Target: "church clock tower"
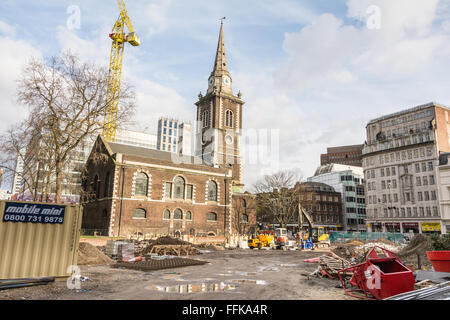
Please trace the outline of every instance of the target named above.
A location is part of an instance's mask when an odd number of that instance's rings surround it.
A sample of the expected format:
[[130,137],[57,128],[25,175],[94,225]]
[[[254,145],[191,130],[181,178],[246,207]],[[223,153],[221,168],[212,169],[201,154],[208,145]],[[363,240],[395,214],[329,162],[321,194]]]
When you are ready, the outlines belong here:
[[232,174],[229,178],[233,180],[233,185],[237,186],[242,184],[242,176],[240,146],[240,142],[242,126],[242,107],[244,102],[241,98],[240,92],[235,96],[232,90],[232,79],[227,66],[226,54],[222,20],[213,71],[208,79],[208,88],[205,95],[199,94],[199,101],[195,103],[197,107],[197,134],[202,137],[197,140],[196,155],[201,157],[206,162],[214,166],[231,169]]

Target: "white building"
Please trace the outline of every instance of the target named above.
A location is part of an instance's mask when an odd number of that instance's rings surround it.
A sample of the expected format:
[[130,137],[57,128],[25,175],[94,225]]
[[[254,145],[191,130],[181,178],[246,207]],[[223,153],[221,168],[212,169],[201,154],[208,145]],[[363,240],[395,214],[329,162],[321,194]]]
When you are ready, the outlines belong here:
[[0,190],[0,200],[10,200],[12,195],[10,191],[8,190]]
[[366,216],[366,212],[364,188],[364,178],[363,169],[360,167],[338,164],[326,164],[318,168],[313,177],[308,178],[308,181],[313,182],[321,182],[334,188],[336,192],[340,192],[342,196],[343,230],[348,231],[366,231],[366,226],[365,222]]
[[175,119],[166,117],[163,117],[158,120],[157,149],[162,151],[166,151],[174,153],[181,153],[185,155],[192,155],[192,125]]
[[[440,205],[446,201],[439,198],[442,191],[438,186],[437,178],[440,154],[450,152],[450,138],[449,108],[435,103],[430,103],[371,120],[366,126],[367,136],[366,142],[363,152],[363,166],[366,183],[366,200],[368,229],[372,231],[403,232],[425,233],[442,231],[442,222],[445,217],[441,215]],[[446,180],[443,176],[444,185]]]
[[142,132],[138,132],[129,130],[121,129],[117,129],[116,138],[115,143],[133,146],[140,147],[148,149],[157,149],[157,136],[153,134],[149,134]]
[[14,194],[22,192],[23,186],[23,180],[22,173],[23,175],[24,164],[23,159],[19,156],[16,161],[16,165],[14,174],[13,183],[12,193]]
[[450,153],[445,153],[440,156],[440,160],[439,165],[437,168],[437,181],[439,193],[439,203],[441,215],[441,225],[442,233],[450,233],[450,163],[449,161]]

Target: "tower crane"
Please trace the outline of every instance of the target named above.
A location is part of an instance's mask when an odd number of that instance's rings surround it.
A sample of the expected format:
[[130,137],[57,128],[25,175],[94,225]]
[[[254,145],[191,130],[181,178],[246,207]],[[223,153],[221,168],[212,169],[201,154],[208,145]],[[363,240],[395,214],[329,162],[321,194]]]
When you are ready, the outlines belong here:
[[[107,106],[106,107],[103,128],[103,135],[107,140],[109,142],[115,142],[116,136],[118,111],[122,72],[124,47],[126,42],[130,43],[133,46],[140,46],[140,39],[134,31],[125,5],[124,0],[116,0],[119,7],[120,15],[115,24],[109,36],[112,40],[112,45],[110,57],[106,102]],[[128,34],[125,33],[125,26],[128,30]]]

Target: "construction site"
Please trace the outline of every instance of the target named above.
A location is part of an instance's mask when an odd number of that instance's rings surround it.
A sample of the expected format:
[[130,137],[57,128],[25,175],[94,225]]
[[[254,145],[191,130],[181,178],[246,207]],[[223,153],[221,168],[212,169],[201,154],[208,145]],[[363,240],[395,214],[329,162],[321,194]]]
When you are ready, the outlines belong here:
[[[356,205],[344,209],[343,197],[332,187],[319,183],[314,183],[317,193],[305,195],[297,194],[300,177],[288,186],[270,185],[265,189],[254,188],[251,194],[245,186],[241,151],[243,100],[241,91],[234,95],[225,49],[224,18],[220,19],[220,29],[213,67],[205,94],[200,93],[195,104],[200,139],[193,154],[182,154],[170,136],[159,135],[172,143],[168,149],[152,149],[121,143],[116,132],[121,131],[121,118],[128,91],[122,80],[122,70],[127,60],[123,53],[126,46],[139,47],[142,41],[133,27],[124,0],[117,0],[119,14],[109,35],[111,50],[106,79],[95,76],[104,87],[98,89],[90,83],[84,88],[75,87],[71,102],[81,96],[86,105],[95,100],[84,97],[87,91],[101,92],[104,106],[94,118],[86,117],[74,131],[67,130],[85,110],[72,110],[61,123],[57,114],[42,116],[43,121],[31,133],[27,145],[24,152],[25,167],[33,168],[22,177],[29,180],[28,192],[33,199],[25,199],[25,184],[21,196],[0,202],[0,300],[353,300],[450,300],[450,233],[442,233],[437,204],[432,216],[430,206],[419,233],[419,222],[398,223],[399,229],[369,232],[357,228],[369,226],[361,217],[366,217],[364,179],[357,178],[359,188],[348,185],[346,190],[354,195],[345,198]],[[94,136],[89,155],[75,172],[78,201],[63,201],[64,161],[82,138],[89,135]],[[180,129],[178,123],[164,127],[164,119],[160,119],[160,131]],[[358,231],[342,227],[352,219]],[[68,65],[70,77],[76,80],[79,75]],[[407,207],[408,218],[419,211]],[[425,170],[432,171],[434,166],[423,162]],[[348,174],[342,181],[357,181]],[[71,55],[60,61],[77,61]],[[413,230],[401,229],[403,225],[413,225]],[[98,124],[96,130],[79,132]],[[40,90],[40,86],[32,82],[31,89]],[[392,221],[381,225],[385,229],[393,225]],[[346,223],[346,213],[354,215]],[[383,218],[389,219],[387,206]],[[435,192],[430,201],[438,201]],[[58,144],[73,140],[72,145]],[[378,199],[371,204],[382,206]],[[31,113],[29,119],[40,118]],[[434,175],[429,184],[435,185]],[[22,94],[23,99],[33,95]],[[67,153],[55,154],[65,149]]]
[[[433,249],[433,241],[425,236],[417,236],[407,243],[397,243],[384,239],[366,242],[355,239],[349,241],[332,243],[330,247],[310,250],[294,247],[279,250],[269,247],[257,249],[243,248],[226,248],[222,245],[212,243],[197,245],[170,237],[164,237],[153,240],[126,240],[116,241],[98,238],[82,238],[79,246],[77,263],[79,269],[68,281],[57,281],[53,278],[29,279],[0,281],[0,299],[73,300],[117,299],[126,300],[156,300],[160,299],[181,300],[349,300],[390,298],[395,293],[409,293],[409,299],[420,299],[421,292],[435,288],[421,299],[448,300],[449,272],[435,272],[425,252]],[[358,266],[362,266],[366,273],[368,263],[382,265],[386,277],[401,277],[402,285],[395,280],[382,282],[383,287],[374,291],[365,285],[366,278],[356,279],[362,276]]]

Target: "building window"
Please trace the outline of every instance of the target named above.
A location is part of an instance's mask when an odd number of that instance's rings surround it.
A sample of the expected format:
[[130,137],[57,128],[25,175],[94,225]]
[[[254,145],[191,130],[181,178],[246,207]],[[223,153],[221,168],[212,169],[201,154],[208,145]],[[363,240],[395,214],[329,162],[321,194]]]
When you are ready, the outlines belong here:
[[187,185],[186,190],[186,199],[188,200],[192,200],[193,194],[193,185]]
[[428,185],[428,179],[425,175],[423,178],[423,184],[424,186]]
[[232,128],[233,126],[233,112],[231,110],[227,110],[226,113],[226,121],[225,125]]
[[184,199],[185,181],[182,177],[179,176],[175,178],[174,185],[174,198],[179,199]]
[[170,220],[171,213],[170,212],[168,209],[166,209],[163,214],[163,219],[166,220]]
[[242,199],[241,203],[243,208],[246,208],[247,207],[247,203],[245,199]]
[[167,198],[171,198],[172,196],[172,183],[168,182],[166,182],[165,185],[166,186],[165,189],[165,197]]
[[438,216],[438,208],[437,207],[433,207],[433,216]]
[[186,211],[186,217],[185,215],[186,219],[187,220],[191,221],[192,219],[192,214],[189,210],[187,213]]
[[429,177],[429,181],[430,185],[434,185],[435,183],[434,176],[432,175],[430,176]]
[[107,172],[105,179],[105,186],[104,193],[104,197],[108,197],[109,195],[111,179],[111,175],[110,172]]
[[145,219],[146,217],[146,211],[144,209],[138,208],[133,211],[133,216],[132,214],[133,219]]
[[212,221],[210,222],[217,221],[217,214],[211,212],[207,214],[207,221]]
[[240,217],[240,222],[243,223],[248,223],[249,220],[248,215],[244,214],[243,213]]
[[135,184],[135,195],[138,196],[147,196],[148,186],[148,181],[149,181],[148,177],[145,173],[141,172],[137,174]]
[[208,184],[208,201],[217,201],[217,186],[216,182],[212,181],[209,181]]
[[423,199],[422,192],[418,192],[418,201],[422,201]]
[[421,186],[421,178],[420,177],[416,177],[416,186]]
[[203,128],[209,127],[210,119],[209,110],[204,110],[202,116],[202,122]]
[[175,209],[173,216],[174,220],[182,220],[182,212],[181,210],[177,208],[178,209]]
[[99,198],[100,196],[100,181],[98,175],[95,175],[93,183],[94,192],[96,197]]

